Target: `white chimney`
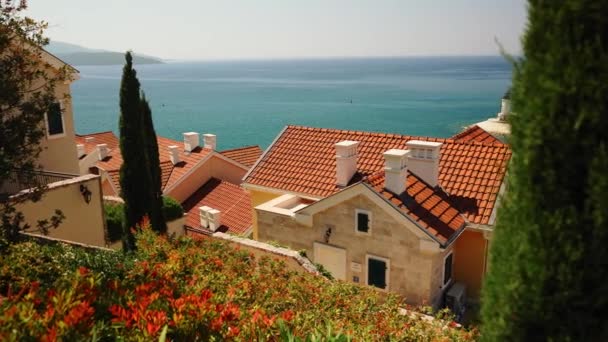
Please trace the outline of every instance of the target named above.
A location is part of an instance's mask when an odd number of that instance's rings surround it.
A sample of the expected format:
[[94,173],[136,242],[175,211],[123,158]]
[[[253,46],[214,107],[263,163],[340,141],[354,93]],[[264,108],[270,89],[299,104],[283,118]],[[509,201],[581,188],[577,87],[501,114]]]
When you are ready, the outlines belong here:
[[203,136],[204,144],[204,148],[210,149],[212,150],[216,150],[216,144],[217,140],[216,135],[212,134],[204,134]]
[[172,146],[168,146],[169,151],[170,159],[173,165],[180,163],[179,151],[179,147],[175,145],[170,145]]
[[97,144],[96,148],[98,153],[98,157],[100,161],[104,159],[108,156],[109,152],[109,150],[107,144]]
[[416,175],[431,186],[434,187],[438,185],[438,176],[440,156],[440,150],[443,143],[415,140],[409,140],[406,144],[410,151],[407,164],[410,171]]
[[398,149],[390,149],[383,153],[385,161],[385,189],[386,189],[398,195],[404,192],[406,188],[407,170],[407,156],[409,155],[410,151]]
[[215,232],[221,225],[220,221],[221,217],[221,213],[219,210],[211,208],[211,209],[207,211],[207,217],[209,224],[209,229]]
[[88,143],[92,143],[95,139],[95,137],[85,137],[85,142]]
[[184,150],[187,152],[191,152],[199,146],[199,133],[193,132],[186,132],[188,133],[183,133],[184,141]]
[[353,141],[345,140],[335,144],[336,154],[336,184],[342,187],[347,186],[349,181],[353,177],[357,170],[357,150],[359,143],[358,141]]
[[501,101],[501,110],[499,114],[498,112],[498,119],[503,121],[506,120],[510,112],[510,100],[508,99],[503,98]]
[[77,149],[77,157],[80,158],[85,155],[85,148],[84,144],[78,144],[76,145]]
[[201,227],[206,228],[210,227],[209,226],[208,215],[207,213],[211,208],[207,206],[200,206],[199,209],[200,223]]

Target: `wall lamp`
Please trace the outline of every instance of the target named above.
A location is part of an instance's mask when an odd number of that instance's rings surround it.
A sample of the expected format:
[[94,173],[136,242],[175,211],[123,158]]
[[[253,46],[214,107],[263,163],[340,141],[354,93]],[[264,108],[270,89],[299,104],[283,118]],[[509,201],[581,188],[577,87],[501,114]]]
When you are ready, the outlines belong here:
[[86,203],[89,204],[91,200],[92,194],[92,193],[88,188],[88,187],[83,184],[81,184],[80,187],[80,192],[82,195]]

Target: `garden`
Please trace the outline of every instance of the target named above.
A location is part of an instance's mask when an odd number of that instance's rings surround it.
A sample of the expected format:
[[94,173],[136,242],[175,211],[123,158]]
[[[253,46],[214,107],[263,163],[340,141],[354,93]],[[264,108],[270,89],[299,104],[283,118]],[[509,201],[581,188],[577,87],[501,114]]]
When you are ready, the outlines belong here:
[[12,245],[0,258],[0,341],[76,341],[80,340],[103,341],[198,341],[218,340],[271,341],[280,340],[303,341],[371,341],[407,340],[412,341],[455,341],[476,340],[477,330],[460,328],[448,318],[425,319],[418,315],[403,315],[399,310],[404,306],[400,298],[391,295],[385,296],[369,288],[329,280],[321,276],[287,270],[281,261],[270,258],[255,259],[251,253],[212,239],[172,238],[157,235],[145,226],[136,234],[137,251],[132,253],[85,249],[63,244],[42,244],[28,240]]

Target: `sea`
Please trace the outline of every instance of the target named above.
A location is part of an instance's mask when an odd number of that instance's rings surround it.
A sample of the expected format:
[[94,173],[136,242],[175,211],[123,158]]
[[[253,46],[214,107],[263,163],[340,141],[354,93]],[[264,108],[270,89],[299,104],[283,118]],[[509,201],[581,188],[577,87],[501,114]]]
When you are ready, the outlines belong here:
[[[191,131],[216,134],[219,150],[248,145],[258,145],[265,149],[286,125],[297,125],[440,137],[448,137],[457,133],[466,126],[495,116],[500,109],[500,99],[511,84],[512,65],[501,56],[484,56],[480,57],[426,57],[272,60],[183,62],[172,62],[164,64],[135,65],[142,88],[150,102],[157,134],[178,140],[182,140],[182,133]],[[119,108],[119,90],[122,66],[77,66],[81,78],[72,84],[72,91],[76,131],[80,134],[111,130],[118,134]]]

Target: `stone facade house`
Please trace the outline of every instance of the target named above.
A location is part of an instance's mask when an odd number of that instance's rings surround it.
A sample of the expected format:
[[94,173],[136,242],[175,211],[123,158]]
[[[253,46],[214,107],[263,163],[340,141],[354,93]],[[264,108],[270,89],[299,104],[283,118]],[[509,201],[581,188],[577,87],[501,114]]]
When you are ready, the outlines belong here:
[[478,294],[487,265],[487,253],[498,202],[511,152],[507,145],[484,134],[474,127],[454,138],[445,139],[294,126],[288,126],[282,131],[245,178],[243,186],[250,191],[254,208],[254,238],[261,241],[274,241],[296,250],[303,250],[316,263],[320,263],[338,279],[371,286],[403,295],[412,304],[440,305],[445,291],[456,282],[464,284],[473,300]]

